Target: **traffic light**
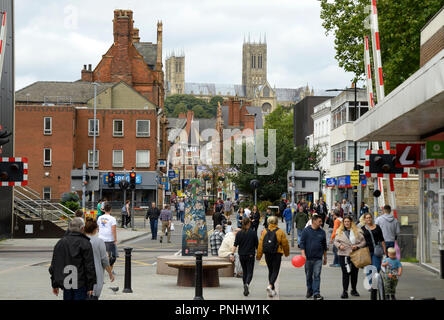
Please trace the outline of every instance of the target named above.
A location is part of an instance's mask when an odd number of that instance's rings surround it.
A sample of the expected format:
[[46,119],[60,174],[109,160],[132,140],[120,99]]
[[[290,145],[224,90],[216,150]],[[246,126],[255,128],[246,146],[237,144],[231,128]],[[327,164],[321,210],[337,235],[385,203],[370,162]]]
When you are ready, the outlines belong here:
[[373,196],[377,198],[381,196],[381,191],[380,190],[376,190],[373,192]]
[[130,173],[130,180],[129,185],[130,183],[130,188],[131,190],[135,190],[136,188],[136,174],[134,171]]
[[7,144],[9,141],[8,137],[12,135],[12,133],[8,133],[8,131],[4,130],[0,130],[0,146]]
[[119,183],[119,186],[121,190],[126,190],[129,186],[129,185],[128,181],[124,179],[125,180],[121,180]]
[[370,173],[393,174],[400,174],[404,173],[404,168],[397,168],[395,165],[396,155],[392,154],[370,154],[369,161],[370,159],[369,171]]
[[109,172],[108,175],[108,187],[110,188],[114,188],[115,184],[115,173],[113,172]]
[[252,180],[250,183],[251,188],[256,189],[259,187],[259,181],[255,179],[256,180]]
[[0,158],[0,186],[8,186],[27,185],[28,179],[28,164],[25,158],[9,158]]
[[363,175],[364,173],[364,166],[358,164],[356,170],[359,170],[359,175]]

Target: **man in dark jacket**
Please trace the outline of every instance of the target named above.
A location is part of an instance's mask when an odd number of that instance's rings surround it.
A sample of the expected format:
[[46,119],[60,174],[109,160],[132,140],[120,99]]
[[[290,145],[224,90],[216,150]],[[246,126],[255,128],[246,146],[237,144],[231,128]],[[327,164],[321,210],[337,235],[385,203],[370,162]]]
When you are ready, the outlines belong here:
[[152,236],[152,240],[156,240],[157,239],[158,223],[159,216],[160,214],[160,210],[156,207],[156,203],[152,201],[152,205],[148,210],[146,215],[146,219],[150,218],[150,225]]
[[312,225],[304,229],[302,233],[300,244],[302,255],[306,260],[305,267],[307,290],[306,298],[314,297],[314,300],[323,300],[323,298],[320,294],[320,279],[322,264],[326,265],[327,261],[327,247],[325,231],[321,228],[322,222],[322,218],[317,214],[312,217]]
[[215,229],[217,225],[221,225],[222,226],[222,230],[225,234],[224,229],[225,231],[226,218],[222,211],[216,211],[213,215],[213,228]]
[[58,297],[59,289],[63,289],[63,300],[86,300],[87,296],[92,296],[94,284],[96,284],[96,276],[93,250],[89,238],[83,234],[84,226],[84,220],[77,217],[72,220],[69,225],[68,232],[62,239],[58,241],[54,248],[52,260],[49,270],[51,277],[51,284],[53,289],[53,293]]

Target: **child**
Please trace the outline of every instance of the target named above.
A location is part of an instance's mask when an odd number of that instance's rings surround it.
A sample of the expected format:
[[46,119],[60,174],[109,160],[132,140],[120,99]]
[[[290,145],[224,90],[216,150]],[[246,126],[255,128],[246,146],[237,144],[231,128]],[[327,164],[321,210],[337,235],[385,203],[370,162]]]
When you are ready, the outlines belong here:
[[226,234],[233,231],[232,228],[232,224],[231,220],[228,220],[227,225],[225,228],[225,234]]
[[397,283],[398,283],[398,279],[402,274],[402,266],[400,262],[396,257],[396,253],[395,248],[391,248],[387,249],[388,255],[383,261],[382,265],[385,269],[385,273],[383,281],[384,281],[384,286],[386,298],[388,301],[391,297],[391,300],[396,300],[395,296]]

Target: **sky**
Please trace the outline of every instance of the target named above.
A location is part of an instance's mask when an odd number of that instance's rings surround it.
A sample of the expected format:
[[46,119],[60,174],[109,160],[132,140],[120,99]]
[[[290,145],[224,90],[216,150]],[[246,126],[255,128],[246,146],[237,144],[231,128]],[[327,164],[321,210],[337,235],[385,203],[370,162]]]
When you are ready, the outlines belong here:
[[80,79],[82,66],[91,63],[94,69],[113,42],[113,10],[118,9],[129,9],[133,11],[134,26],[140,29],[141,42],[157,42],[157,21],[163,21],[163,60],[172,51],[185,53],[185,82],[205,82],[225,84],[242,84],[242,46],[245,38],[257,42],[266,35],[268,58],[268,83],[279,88],[296,88],[307,85],[318,90],[349,86],[353,75],[342,70],[335,59],[334,39],[332,35],[326,36],[320,17],[320,3],[316,0],[112,0],[38,0],[17,0],[15,6],[16,91],[36,81],[75,81]]

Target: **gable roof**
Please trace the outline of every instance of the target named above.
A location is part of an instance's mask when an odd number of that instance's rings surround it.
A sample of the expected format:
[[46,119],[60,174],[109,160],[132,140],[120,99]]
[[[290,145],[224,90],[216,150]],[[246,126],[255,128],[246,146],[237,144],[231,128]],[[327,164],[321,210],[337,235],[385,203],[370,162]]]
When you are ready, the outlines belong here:
[[246,93],[245,86],[241,85],[227,84],[202,83],[185,82],[185,94],[201,95],[214,96],[220,95],[225,96],[232,96],[245,97]]
[[[94,85],[90,82],[85,82],[81,81],[71,82],[45,81],[39,81],[17,91],[15,100],[18,102],[41,103],[51,103],[86,104],[90,99],[94,97]],[[115,83],[101,83],[97,88],[97,95],[108,89],[115,85]]]
[[150,42],[138,42],[134,43],[133,43],[138,52],[143,56],[144,60],[148,66],[152,69],[155,69],[157,57],[157,44],[154,44]]

